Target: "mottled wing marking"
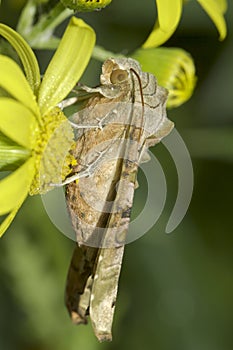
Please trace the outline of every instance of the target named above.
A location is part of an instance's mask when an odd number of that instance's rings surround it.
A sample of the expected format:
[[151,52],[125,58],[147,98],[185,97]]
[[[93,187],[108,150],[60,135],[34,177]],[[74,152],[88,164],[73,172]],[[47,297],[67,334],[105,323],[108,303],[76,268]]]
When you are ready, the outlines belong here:
[[79,163],[74,169],[74,173],[81,173],[87,167],[91,175],[69,184],[66,189],[67,204],[78,243],[73,255],[67,279],[66,298],[67,307],[74,323],[86,323],[89,314],[96,336],[100,341],[112,339],[111,331],[125,241],[129,223],[139,162],[146,158],[147,148],[156,144],[172,130],[173,123],[167,119],[165,107],[167,96],[166,90],[158,86],[155,77],[151,74],[142,72],[138,63],[131,59],[109,59],[103,65],[103,72],[101,76],[101,85],[94,89],[86,88],[86,92],[93,93],[84,110],[78,113],[78,123],[85,125],[95,125],[98,127],[78,131],[78,139],[73,153]]

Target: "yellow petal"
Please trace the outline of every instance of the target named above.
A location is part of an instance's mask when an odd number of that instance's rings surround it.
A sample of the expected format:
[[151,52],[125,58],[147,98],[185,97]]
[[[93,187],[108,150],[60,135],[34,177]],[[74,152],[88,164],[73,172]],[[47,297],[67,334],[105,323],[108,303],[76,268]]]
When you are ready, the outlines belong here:
[[72,17],[68,26],[63,36],[59,46],[46,71],[39,91],[38,103],[40,107],[42,115],[59,103],[63,99],[65,98],[80,78],[84,71],[90,59],[95,42],[95,31],[83,21],[74,17]]
[[14,172],[2,180],[0,182],[0,195],[1,199],[0,208],[0,215],[4,215],[16,209],[22,202],[26,197],[29,191],[30,185],[32,181],[34,174],[34,160],[35,159],[31,158]]
[[181,0],[156,0],[157,6],[158,18],[151,33],[143,45],[144,48],[149,48],[156,47],[161,45],[169,39],[174,32],[177,27],[181,17],[183,1]]
[[31,111],[23,105],[17,101],[10,98],[0,98],[0,116],[1,114],[0,123],[0,131],[8,137],[20,145],[26,148],[30,149],[33,144],[33,136],[36,131],[37,127],[37,122],[36,124],[35,118]]
[[0,23],[0,33],[4,38],[8,40],[11,45],[13,46],[22,62],[25,72],[27,79],[32,90],[36,96],[39,87],[40,81],[40,73],[39,68],[36,57],[30,47],[20,34],[15,31],[11,28],[4,24]]
[[10,225],[16,215],[18,211],[25,199],[24,197],[21,202],[18,206],[14,208],[15,209],[10,212],[10,213],[4,220],[0,225],[0,237],[2,237],[2,236],[6,231]]
[[38,108],[35,97],[23,73],[20,68],[13,60],[6,56],[0,54],[0,69],[1,73],[0,82],[0,86],[4,89],[19,101],[23,103],[27,107],[35,114],[39,114]]
[[219,40],[224,40],[226,36],[227,32],[226,21],[225,23],[224,14],[227,9],[227,1],[225,0],[197,0],[203,8],[207,13],[214,23],[219,33]]

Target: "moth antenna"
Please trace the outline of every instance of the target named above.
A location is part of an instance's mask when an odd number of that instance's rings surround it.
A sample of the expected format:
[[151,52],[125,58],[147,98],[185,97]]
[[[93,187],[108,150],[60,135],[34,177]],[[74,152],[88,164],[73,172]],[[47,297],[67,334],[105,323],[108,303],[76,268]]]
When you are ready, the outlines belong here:
[[143,108],[144,107],[144,103],[143,90],[141,82],[141,79],[138,73],[132,68],[130,68],[130,71],[132,71],[133,75],[134,73],[137,79],[139,84],[141,98]]
[[132,68],[130,68],[130,71],[136,76],[137,80],[138,80],[140,93],[142,106],[142,116],[141,121],[140,136],[141,138],[142,130],[143,121],[144,113],[144,101],[143,90],[141,82],[141,79],[138,73]]

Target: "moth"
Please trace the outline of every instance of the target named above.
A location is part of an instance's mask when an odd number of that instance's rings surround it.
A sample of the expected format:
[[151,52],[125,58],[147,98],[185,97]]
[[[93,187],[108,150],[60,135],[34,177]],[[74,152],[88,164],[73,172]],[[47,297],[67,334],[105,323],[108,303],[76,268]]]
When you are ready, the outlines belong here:
[[174,124],[166,117],[166,109],[167,91],[158,85],[156,79],[152,74],[143,72],[138,62],[130,58],[110,58],[103,63],[99,86],[95,88],[82,87],[89,96],[84,106],[75,116],[73,125],[77,127],[77,141],[72,153],[77,160],[77,165],[73,167],[71,176],[66,180],[66,200],[77,242],[70,265],[67,278],[66,293],[66,305],[72,320],[76,324],[86,324],[89,316],[96,336],[101,341],[112,339],[112,325],[124,249],[127,238],[127,234],[137,177],[137,173],[140,162],[148,160],[147,152],[148,148],[156,144],[172,130]]

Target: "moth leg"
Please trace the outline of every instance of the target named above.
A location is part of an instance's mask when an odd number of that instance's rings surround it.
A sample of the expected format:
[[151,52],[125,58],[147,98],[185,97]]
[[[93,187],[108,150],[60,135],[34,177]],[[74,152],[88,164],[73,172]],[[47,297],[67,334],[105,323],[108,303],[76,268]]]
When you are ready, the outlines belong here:
[[53,187],[61,187],[82,178],[87,177],[91,177],[89,176],[93,175],[95,168],[91,171],[92,165],[91,165],[85,170],[80,172],[66,178],[63,182],[59,183],[51,183],[50,186]]
[[69,122],[74,129],[89,129],[96,128],[94,129],[98,128],[102,129],[101,126],[100,128],[98,124],[100,123],[96,124],[98,125],[82,125],[75,123],[71,121],[69,121]]
[[98,156],[97,157],[92,163],[87,166],[86,170],[82,171],[79,172],[73,175],[66,178],[63,182],[59,183],[51,183],[50,186],[53,187],[61,187],[77,180],[81,178],[88,177],[92,176],[94,173],[97,167],[98,163],[103,156],[108,150],[108,147],[105,147],[107,148],[103,151],[98,151],[96,152]]
[[78,83],[78,88],[80,88],[80,89],[85,91],[89,93],[97,93],[101,91],[101,87],[99,86],[92,88],[80,83]]
[[77,173],[71,176],[66,178],[63,182],[59,183],[51,183],[50,186],[55,187],[61,187],[77,180],[81,178],[90,176],[92,175],[89,170],[89,169],[82,172]]
[[62,111],[63,109],[68,107],[74,104],[78,101],[78,97],[73,97],[69,98],[65,100],[64,100],[57,105]]
[[[117,109],[114,109],[109,112],[102,118],[96,118],[97,124],[95,125],[88,125],[78,124],[69,120],[69,122],[74,129],[98,129],[103,130],[104,126],[109,123],[106,122],[105,124],[105,120],[106,120],[113,115],[113,118],[117,116],[118,112],[117,113]],[[78,116],[78,113],[72,116]]]
[[108,123],[104,124],[105,119],[106,121],[108,117],[109,119],[109,115],[110,117],[112,113],[115,116],[117,116],[117,112],[118,113],[116,109],[114,109],[108,113],[102,118],[96,118],[97,122],[98,120],[98,125],[99,129],[103,130],[104,125],[105,125]]
[[[93,91],[94,93],[98,93],[98,89],[97,88],[97,92],[95,88],[89,88],[79,83],[78,86],[80,86],[79,89],[80,91],[74,89],[71,91],[77,95],[66,99],[60,102],[57,106],[61,109],[63,110],[63,109],[73,105],[80,102],[87,100],[93,95]],[[83,91],[87,92],[87,94],[85,93],[84,95]]]
[[118,97],[122,94],[122,91],[119,86],[113,85],[115,84],[102,85],[92,88],[89,87],[81,84],[79,84],[79,87],[83,90],[89,93],[99,93],[105,97],[112,99]]

